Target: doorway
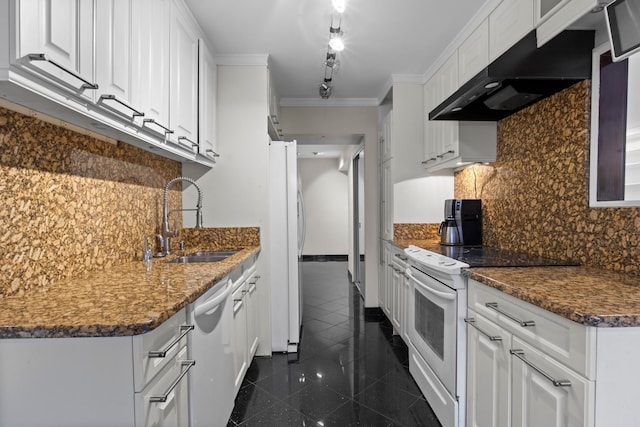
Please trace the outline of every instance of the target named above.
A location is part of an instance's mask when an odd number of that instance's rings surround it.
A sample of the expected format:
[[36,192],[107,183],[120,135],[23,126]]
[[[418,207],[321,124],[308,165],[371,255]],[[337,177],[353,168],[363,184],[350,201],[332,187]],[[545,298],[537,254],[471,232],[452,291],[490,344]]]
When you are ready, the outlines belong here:
[[365,286],[365,244],[364,221],[365,210],[364,207],[364,151],[362,148],[353,158],[352,162],[353,212],[353,249],[354,259],[353,266],[354,272],[353,277],[353,281],[364,298]]

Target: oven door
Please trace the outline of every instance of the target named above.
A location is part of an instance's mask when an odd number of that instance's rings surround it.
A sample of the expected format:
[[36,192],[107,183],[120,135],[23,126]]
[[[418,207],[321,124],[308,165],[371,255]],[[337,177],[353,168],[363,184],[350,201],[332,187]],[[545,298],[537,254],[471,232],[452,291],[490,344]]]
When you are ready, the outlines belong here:
[[456,396],[456,363],[457,305],[456,301],[457,295],[455,290],[413,267],[409,269],[410,293],[408,300],[408,325],[410,341],[420,355],[440,380],[452,396]]

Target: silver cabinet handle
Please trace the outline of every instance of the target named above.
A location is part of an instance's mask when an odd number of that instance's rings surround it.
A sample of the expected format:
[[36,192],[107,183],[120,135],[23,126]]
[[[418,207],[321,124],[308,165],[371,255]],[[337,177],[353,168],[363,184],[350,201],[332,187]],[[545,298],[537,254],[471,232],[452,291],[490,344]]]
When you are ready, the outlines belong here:
[[464,322],[472,326],[477,330],[487,337],[490,341],[502,341],[502,337],[498,336],[490,335],[488,332],[477,326],[475,322],[476,322],[475,318],[464,318]]
[[433,157],[431,158],[430,158],[421,162],[423,164],[427,164],[432,161],[436,161],[437,159],[437,157]]
[[90,89],[95,90],[99,88],[98,84],[90,82],[74,72],[62,66],[56,62],[48,58],[45,54],[41,53],[31,54],[27,55],[28,61],[45,61],[51,64],[57,68],[72,76],[82,82],[83,82],[82,89]]
[[147,126],[147,124],[151,124],[155,125],[164,130],[164,134],[170,134],[174,133],[174,131],[164,126],[156,121],[155,119],[151,118],[145,118],[147,119],[143,119],[143,126]]
[[185,136],[181,136],[179,137],[178,138],[178,142],[186,141],[187,142],[193,146],[191,147],[199,147],[199,144],[191,140]]
[[407,261],[408,257],[406,255],[398,254],[394,254],[394,256],[398,258],[402,261]]
[[181,362],[181,366],[187,366],[187,368],[182,370],[178,377],[177,377],[169,387],[167,391],[163,395],[157,396],[152,396],[149,398],[150,402],[166,402],[169,395],[177,385],[187,373],[195,364],[195,360],[185,360]]
[[205,153],[211,157],[214,158],[220,157],[220,155],[213,150],[212,149],[208,149],[204,151],[206,152]]
[[572,385],[570,381],[565,379],[559,380],[555,379],[543,370],[535,365],[529,361],[524,357],[524,351],[521,349],[511,349],[510,354],[515,356],[519,358],[523,362],[530,367],[538,372],[546,378],[556,387],[568,387]]
[[251,286],[250,289],[248,291],[249,293],[253,293],[255,291],[256,287],[256,282],[252,282],[251,284],[250,282]]
[[444,153],[437,155],[437,158],[442,158],[448,154],[452,154],[456,152],[453,150],[449,150]]
[[233,314],[235,315],[241,308],[243,304],[243,299],[234,299]]
[[133,118],[138,117],[143,117],[144,113],[137,110],[119,99],[114,95],[107,94],[105,95],[101,95],[100,98],[99,103],[104,103],[104,101],[114,101],[119,104],[132,111],[133,112],[132,116]]
[[180,328],[181,334],[177,337],[162,350],[156,351],[149,351],[148,356],[150,358],[164,358],[170,349],[173,347],[184,337],[192,330],[194,329],[194,325],[181,325]]
[[530,327],[535,326],[535,320],[521,320],[499,308],[497,302],[490,302],[485,304],[487,307],[492,309],[505,316],[524,327]]

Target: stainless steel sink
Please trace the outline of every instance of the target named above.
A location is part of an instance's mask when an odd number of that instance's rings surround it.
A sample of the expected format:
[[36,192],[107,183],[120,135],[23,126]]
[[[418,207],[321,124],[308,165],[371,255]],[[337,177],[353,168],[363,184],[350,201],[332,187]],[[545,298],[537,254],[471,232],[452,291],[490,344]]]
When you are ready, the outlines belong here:
[[182,256],[170,261],[172,263],[199,263],[218,262],[223,260],[229,257],[238,251],[199,251],[193,253]]

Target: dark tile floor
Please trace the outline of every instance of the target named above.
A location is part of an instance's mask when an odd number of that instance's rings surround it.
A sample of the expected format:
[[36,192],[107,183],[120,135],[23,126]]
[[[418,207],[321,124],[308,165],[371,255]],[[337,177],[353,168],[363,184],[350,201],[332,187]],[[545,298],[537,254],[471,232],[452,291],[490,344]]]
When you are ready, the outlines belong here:
[[297,354],[275,354],[271,357],[256,357],[249,369],[238,395],[228,426],[412,426],[441,427],[408,371],[408,354],[406,346],[400,337],[392,335],[392,326],[385,317],[365,318],[363,301],[355,287],[349,283],[346,262],[302,262],[303,284],[303,326],[301,343]]

